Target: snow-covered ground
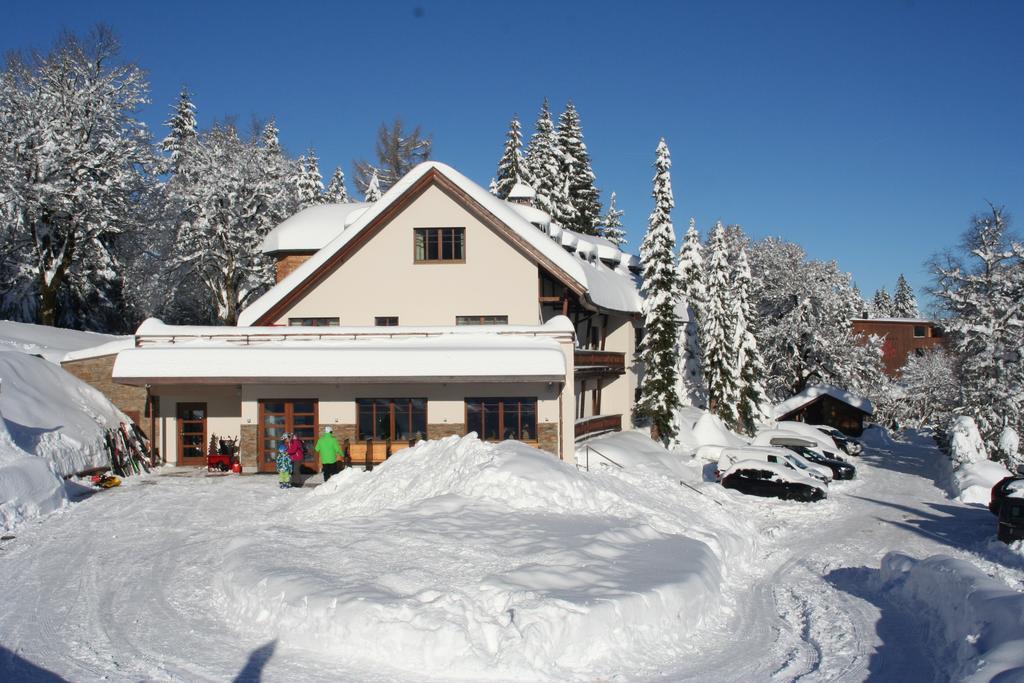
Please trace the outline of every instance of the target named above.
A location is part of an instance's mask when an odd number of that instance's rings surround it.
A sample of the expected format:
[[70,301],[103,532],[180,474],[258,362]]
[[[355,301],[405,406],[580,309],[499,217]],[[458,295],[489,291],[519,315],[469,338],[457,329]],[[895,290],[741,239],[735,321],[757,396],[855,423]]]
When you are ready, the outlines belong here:
[[994,541],[995,520],[985,509],[950,500],[939,483],[943,458],[928,441],[870,438],[856,481],[833,484],[829,499],[813,505],[747,497],[700,479],[696,464],[628,462],[630,434],[605,444],[608,456],[623,463],[578,470],[516,444],[489,446],[470,438],[427,443],[397,455],[371,473],[350,469],[318,489],[279,490],[273,477],[210,476],[176,469],[91,496],[43,521],[25,524],[0,550],[0,582],[9,587],[0,614],[0,673],[13,680],[43,680],[48,671],[71,680],[268,680],[415,681],[442,680],[757,681],[959,680],[981,666],[978,681],[1022,663],[1024,651],[1010,640],[1024,636],[1017,605],[1024,585],[1024,551]]

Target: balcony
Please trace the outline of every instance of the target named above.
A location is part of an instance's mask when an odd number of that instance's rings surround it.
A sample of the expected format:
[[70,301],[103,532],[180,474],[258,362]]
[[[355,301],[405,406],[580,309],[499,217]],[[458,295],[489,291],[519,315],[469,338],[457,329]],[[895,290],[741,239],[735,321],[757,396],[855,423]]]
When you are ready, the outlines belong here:
[[577,349],[574,354],[575,377],[593,377],[621,375],[625,373],[625,354],[620,352]]
[[620,414],[612,415],[601,415],[577,419],[575,425],[575,438],[578,439],[585,436],[589,436],[607,432],[617,431],[621,431],[621,427],[622,419]]

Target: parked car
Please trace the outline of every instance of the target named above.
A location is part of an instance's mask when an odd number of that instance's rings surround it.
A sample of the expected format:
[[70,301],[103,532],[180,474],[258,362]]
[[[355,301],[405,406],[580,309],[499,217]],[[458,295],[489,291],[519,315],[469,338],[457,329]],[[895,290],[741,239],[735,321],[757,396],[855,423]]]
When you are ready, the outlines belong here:
[[997,535],[1000,541],[1007,543],[1024,540],[1024,497],[1013,496],[1004,498],[999,506]]
[[846,454],[853,456],[860,456],[863,452],[864,448],[861,442],[844,434],[836,428],[823,425],[815,425],[816,429],[830,437]]
[[745,494],[766,497],[775,497],[786,500],[795,500],[805,502],[814,502],[828,497],[825,489],[814,481],[780,464],[753,460],[737,462],[734,467],[726,473],[721,482],[724,487],[737,490]]
[[800,445],[817,450],[825,457],[839,457],[840,450],[829,437],[820,433],[810,434],[792,431],[788,429],[778,428],[762,430],[752,440],[752,445],[773,445],[776,440],[781,438],[802,440]]
[[781,444],[785,447],[800,455],[810,462],[828,467],[832,470],[834,480],[851,480],[855,478],[856,474],[856,468],[851,464],[839,457],[831,458],[821,455],[818,451],[799,445],[791,445]]
[[832,471],[827,467],[815,464],[806,460],[801,456],[787,449],[768,446],[723,447],[715,476],[720,480],[727,470],[732,469],[736,462],[748,460],[779,464],[788,467],[825,485],[833,478]]
[[994,514],[999,515],[1001,504],[1004,499],[1011,496],[1020,497],[1024,498],[1024,476],[1013,476],[1012,475],[1003,478],[992,487],[988,509]]
[[863,446],[855,440],[848,437],[837,429],[826,425],[813,425],[796,421],[778,421],[775,429],[793,432],[818,440],[822,445],[824,450],[829,450],[836,454],[843,452],[850,455],[859,455],[863,450]]

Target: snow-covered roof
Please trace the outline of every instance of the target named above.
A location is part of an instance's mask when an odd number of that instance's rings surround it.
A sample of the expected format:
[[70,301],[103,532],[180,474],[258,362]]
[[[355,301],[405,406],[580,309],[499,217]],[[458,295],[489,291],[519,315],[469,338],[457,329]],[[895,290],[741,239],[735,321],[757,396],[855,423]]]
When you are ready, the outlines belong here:
[[927,319],[918,318],[884,317],[886,318],[851,318],[851,322],[885,323],[922,324],[937,325],[935,321]]
[[418,165],[390,188],[379,200],[368,207],[342,232],[246,309],[239,316],[239,325],[250,325],[267,313],[293,290],[315,273],[334,255],[370,225],[429,172],[434,172],[444,176],[484,209],[510,229],[530,247],[556,266],[585,291],[588,299],[597,307],[631,313],[641,311],[641,300],[635,281],[627,274],[604,268],[603,276],[597,276],[576,258],[569,254],[543,232],[538,230],[508,203],[498,198],[451,167],[436,161],[428,161]]
[[335,383],[414,381],[565,381],[566,372],[565,359],[557,340],[477,334],[476,335],[309,341],[292,340],[245,346],[225,341],[200,340],[171,345],[133,348],[119,354],[113,370],[113,378],[119,382],[134,383],[174,380],[203,381],[238,381],[253,379],[269,382],[316,381]]
[[773,419],[778,419],[814,401],[822,396],[827,395],[860,410],[869,415],[873,414],[873,406],[869,400],[832,385],[812,385],[797,394],[776,405],[773,409]]
[[130,336],[125,336],[110,342],[87,348],[68,352],[61,360],[61,362],[87,359],[116,354],[123,350],[134,347],[134,337]]
[[282,222],[267,235],[260,247],[262,252],[269,253],[288,251],[318,251],[336,237],[362,213],[371,204],[363,202],[349,203],[316,205],[305,208]]
[[510,204],[511,208],[526,220],[532,224],[546,226],[550,225],[551,221],[550,215],[543,211],[532,206],[517,204]]
[[536,196],[536,191],[529,185],[520,181],[518,182],[512,187],[507,196],[508,199],[534,199]]
[[573,335],[572,323],[561,315],[540,326],[362,327],[247,327],[167,325],[156,319],[145,320],[137,332],[138,346],[120,352],[114,366],[113,377],[120,382],[134,384],[176,381],[203,383],[234,382],[255,379],[267,382],[313,381],[371,383],[385,381],[565,381],[567,364],[558,338]]

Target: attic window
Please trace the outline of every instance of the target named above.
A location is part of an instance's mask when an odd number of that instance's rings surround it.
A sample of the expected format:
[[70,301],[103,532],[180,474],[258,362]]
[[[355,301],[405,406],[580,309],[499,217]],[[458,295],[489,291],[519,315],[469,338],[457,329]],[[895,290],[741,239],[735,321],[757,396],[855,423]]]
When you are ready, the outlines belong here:
[[465,227],[446,227],[444,228],[414,228],[414,262],[419,263],[460,263],[465,262]]

